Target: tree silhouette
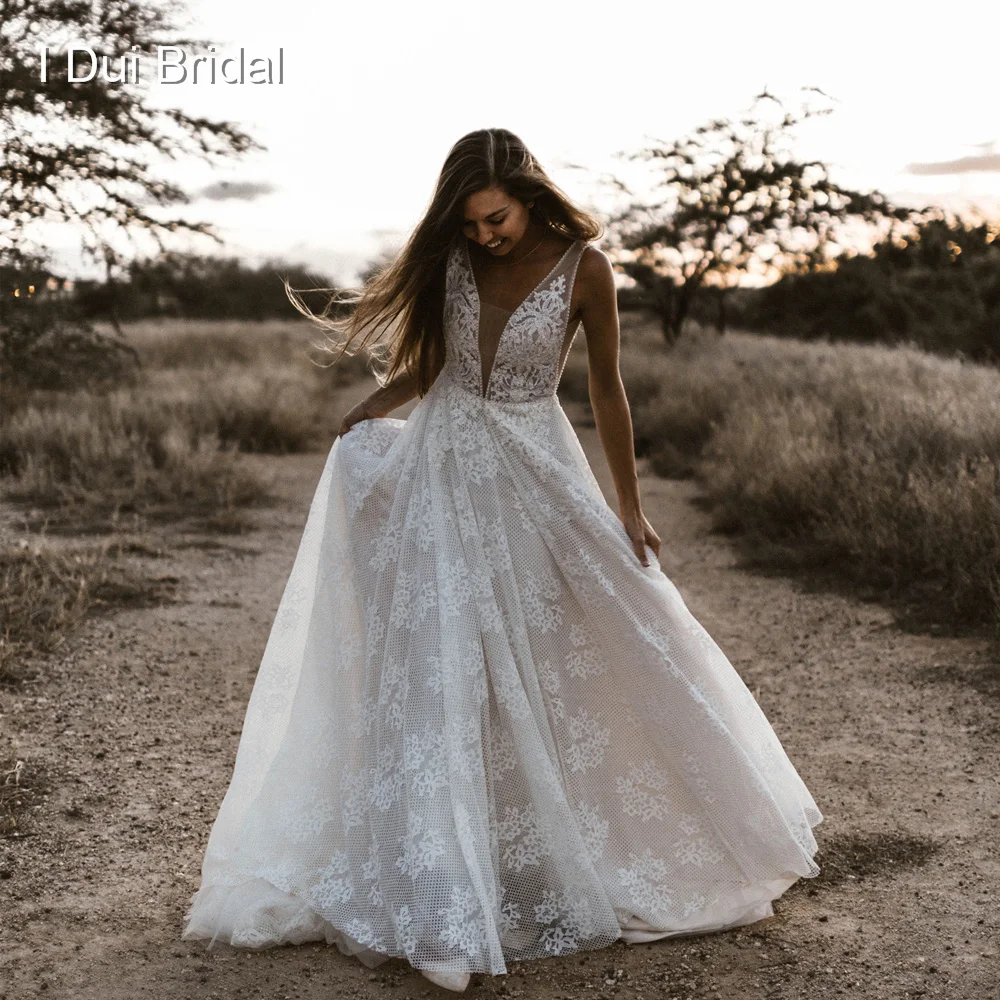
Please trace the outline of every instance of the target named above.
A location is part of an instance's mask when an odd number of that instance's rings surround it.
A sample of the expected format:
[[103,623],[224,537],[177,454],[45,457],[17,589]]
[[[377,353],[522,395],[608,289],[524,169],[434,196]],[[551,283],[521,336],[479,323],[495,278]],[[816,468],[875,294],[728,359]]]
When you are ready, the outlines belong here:
[[[211,161],[245,152],[258,145],[234,124],[192,116],[178,110],[151,106],[142,72],[139,84],[109,82],[98,72],[89,83],[71,83],[64,49],[70,40],[83,39],[98,54],[136,54],[141,63],[151,57],[157,45],[182,45],[188,52],[207,51],[207,43],[179,36],[182,7],[173,0],[0,0],[0,263],[24,267],[45,254],[29,230],[39,221],[79,226],[94,259],[103,260],[110,231],[148,233],[161,248],[165,233],[182,230],[213,235],[207,225],[171,217],[160,209],[188,200],[182,189],[156,176],[157,161],[193,156]],[[39,44],[50,48],[47,82],[41,82]],[[76,76],[89,70],[90,58],[75,53]]]
[[[610,226],[624,249],[634,251],[634,259],[619,261],[621,268],[644,288],[661,320],[665,338],[671,343],[678,339],[696,296],[709,286],[718,297],[718,329],[725,330],[725,291],[753,267],[782,271],[807,270],[829,265],[827,251],[835,237],[837,225],[853,218],[872,223],[888,218],[908,218],[911,212],[891,206],[882,194],[849,190],[831,181],[825,163],[799,160],[789,151],[788,142],[794,128],[807,118],[830,113],[830,108],[813,109],[805,103],[797,114],[785,111],[781,101],[764,90],[741,120],[713,119],[682,139],[657,144],[625,156],[654,162],[662,176],[654,189],[665,189],[665,196],[652,205],[634,202],[611,219]],[[783,110],[777,121],[767,121],[757,110],[763,102],[772,102]],[[626,185],[616,180],[616,186],[630,194]]]
[[1000,226],[984,219],[974,222],[931,207],[914,223],[894,230],[872,247],[871,255],[857,255],[839,262],[836,269],[784,275],[780,280],[743,297],[738,307],[740,326],[806,339],[823,338],[861,342],[910,343],[924,350],[953,355],[959,353],[976,361],[1000,363]]
[[[81,231],[84,251],[104,267],[112,307],[116,300],[111,285],[123,257],[110,245],[114,232],[134,239],[146,233],[162,251],[166,234],[181,231],[215,236],[207,224],[179,219],[168,208],[189,200],[182,189],[157,176],[156,169],[164,160],[194,157],[213,162],[260,147],[233,123],[191,116],[179,110],[155,107],[148,101],[149,60],[158,45],[179,45],[192,54],[209,49],[207,43],[180,36],[182,5],[174,0],[0,0],[0,376],[31,387],[60,388],[72,383],[131,377],[136,355],[122,340],[114,307],[108,313],[119,337],[100,335],[87,324],[77,305],[58,291],[60,284],[47,269],[48,250],[40,224],[70,225]],[[88,82],[71,82],[66,53],[68,42],[79,39],[121,68],[120,56],[133,53],[140,64],[139,81],[113,82],[98,71]],[[73,55],[73,77],[87,76],[91,58],[78,52]],[[47,79],[42,82],[40,44],[49,49]]]

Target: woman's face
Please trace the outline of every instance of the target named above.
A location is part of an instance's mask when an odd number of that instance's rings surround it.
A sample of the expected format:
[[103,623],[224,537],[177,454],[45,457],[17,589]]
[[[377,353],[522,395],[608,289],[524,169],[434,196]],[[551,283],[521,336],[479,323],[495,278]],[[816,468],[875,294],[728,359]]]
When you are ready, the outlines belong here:
[[469,239],[479,244],[494,256],[503,256],[509,253],[523,236],[531,219],[528,206],[499,186],[493,186],[477,192],[467,197],[464,204],[464,221],[462,231]]

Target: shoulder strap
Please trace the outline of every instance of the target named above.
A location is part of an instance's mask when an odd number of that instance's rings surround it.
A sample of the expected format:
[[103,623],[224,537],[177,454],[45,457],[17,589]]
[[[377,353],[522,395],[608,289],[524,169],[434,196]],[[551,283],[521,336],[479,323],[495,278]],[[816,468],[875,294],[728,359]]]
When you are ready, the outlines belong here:
[[550,281],[555,279],[562,275],[568,275],[570,282],[586,243],[581,240],[576,240],[564,253],[563,258],[557,267],[552,273],[550,277]]
[[570,302],[572,295],[577,270],[583,253],[589,244],[580,238],[568,254],[562,270],[567,275],[566,288],[565,292],[567,304]]

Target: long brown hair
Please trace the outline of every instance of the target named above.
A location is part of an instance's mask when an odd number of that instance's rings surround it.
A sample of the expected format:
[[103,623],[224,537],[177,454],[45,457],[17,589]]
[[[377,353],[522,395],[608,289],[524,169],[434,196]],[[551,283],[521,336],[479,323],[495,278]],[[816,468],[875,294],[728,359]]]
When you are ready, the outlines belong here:
[[448,250],[462,229],[465,198],[488,187],[498,186],[524,203],[532,201],[531,215],[568,237],[590,241],[602,237],[604,228],[593,216],[573,205],[567,196],[557,187],[519,137],[504,128],[473,130],[455,143],[443,164],[430,205],[397,257],[378,271],[363,288],[336,291],[319,316],[310,311],[299,294],[285,283],[286,292],[296,308],[327,331],[340,356],[357,352],[374,340],[368,348],[379,384],[386,385],[399,371],[416,373],[419,393],[423,397],[444,361],[443,311]]

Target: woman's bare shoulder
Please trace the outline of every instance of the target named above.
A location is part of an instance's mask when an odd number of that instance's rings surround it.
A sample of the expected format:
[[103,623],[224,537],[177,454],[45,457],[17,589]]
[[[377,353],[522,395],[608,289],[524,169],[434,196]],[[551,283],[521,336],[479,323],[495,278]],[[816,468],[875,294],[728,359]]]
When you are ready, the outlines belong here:
[[578,268],[577,280],[584,289],[606,290],[610,287],[614,287],[614,274],[612,262],[605,252],[593,244],[588,244],[582,252]]
[[587,243],[580,257],[580,269],[597,276],[613,272],[613,265],[606,252],[593,243]]

